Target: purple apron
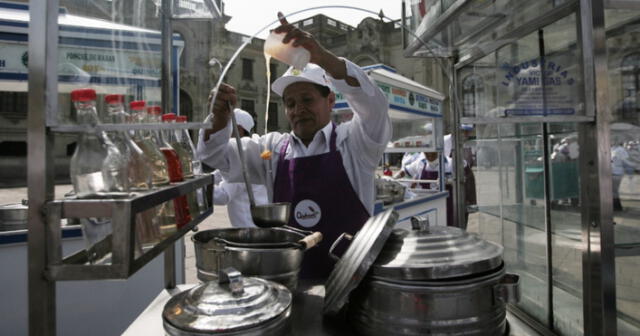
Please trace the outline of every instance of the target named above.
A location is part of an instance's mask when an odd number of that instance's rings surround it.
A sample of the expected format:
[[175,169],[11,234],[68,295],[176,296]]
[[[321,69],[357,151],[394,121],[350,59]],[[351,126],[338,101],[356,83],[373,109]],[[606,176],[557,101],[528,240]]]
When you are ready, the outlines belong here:
[[[447,226],[453,226],[453,209],[452,196],[453,194],[452,190],[452,186],[447,183],[445,187],[449,194],[446,200],[446,206]],[[438,179],[439,173],[438,171],[428,170],[426,169],[427,163],[425,162],[420,178],[422,180],[433,180]],[[423,189],[430,189],[430,183],[420,183]]]
[[354,235],[363,225],[370,216],[352,186],[344,167],[340,153],[336,149],[336,138],[335,125],[333,125],[330,141],[330,152],[318,155],[285,160],[286,150],[289,144],[289,140],[285,141],[280,152],[274,187],[274,202],[291,202],[290,226],[312,231],[320,231],[323,235],[323,241],[317,246],[305,252],[300,277],[308,279],[313,278],[326,278],[332,271],[335,262],[328,256],[329,247],[343,231]]

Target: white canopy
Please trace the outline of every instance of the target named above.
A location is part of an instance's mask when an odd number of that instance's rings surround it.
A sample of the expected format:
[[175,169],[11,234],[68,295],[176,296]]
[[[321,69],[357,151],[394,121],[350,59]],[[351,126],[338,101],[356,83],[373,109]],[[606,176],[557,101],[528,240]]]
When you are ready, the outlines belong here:
[[[421,84],[397,73],[395,69],[381,64],[369,66],[363,68],[368,74],[378,85],[387,96],[389,103],[389,114],[394,119],[413,119],[417,117],[431,117],[442,118],[442,102],[445,97],[442,93]],[[345,110],[349,110],[349,106],[340,93],[338,93],[334,110],[336,112]]]

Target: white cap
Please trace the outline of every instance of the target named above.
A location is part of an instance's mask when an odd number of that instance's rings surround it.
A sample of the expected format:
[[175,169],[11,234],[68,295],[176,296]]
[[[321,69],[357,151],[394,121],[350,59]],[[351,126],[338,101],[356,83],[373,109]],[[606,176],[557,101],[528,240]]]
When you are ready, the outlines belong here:
[[254,121],[252,115],[247,112],[238,108],[235,108],[234,111],[235,117],[238,125],[240,126],[248,132],[250,133],[252,128],[254,127]]
[[279,78],[272,83],[272,90],[281,97],[285,89],[290,85],[297,82],[308,82],[331,88],[330,87],[330,83],[324,70],[316,64],[308,63],[302,71],[291,67]]

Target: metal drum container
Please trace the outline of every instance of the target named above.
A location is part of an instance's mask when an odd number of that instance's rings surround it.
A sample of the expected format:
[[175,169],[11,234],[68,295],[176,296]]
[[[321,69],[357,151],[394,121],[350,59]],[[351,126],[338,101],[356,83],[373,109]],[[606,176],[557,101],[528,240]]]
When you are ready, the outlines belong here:
[[11,231],[27,229],[28,213],[28,207],[25,200],[21,203],[0,204],[0,231]]
[[351,295],[348,307],[349,320],[360,333],[368,335],[505,335],[508,329],[506,319],[506,303],[517,302],[519,298],[518,275],[505,273],[502,257],[503,248],[496,244],[486,241],[455,227],[429,227],[423,220],[414,218],[412,230],[397,229],[392,232],[367,275]]
[[162,315],[164,328],[168,335],[175,336],[194,336],[215,335],[234,336],[238,335],[249,336],[263,335],[270,336],[287,334],[290,330],[290,318],[292,298],[291,292],[282,285],[272,282],[257,278],[244,277],[237,271],[233,269],[224,269],[216,281],[207,282],[173,296],[164,307]]
[[286,227],[288,228],[236,228],[207,230],[196,233],[192,238],[194,244],[196,257],[197,277],[203,282],[216,280],[219,271],[227,267],[234,267],[247,276],[253,276],[277,282],[284,285],[292,291],[297,287],[298,275],[305,251],[313,246],[323,238],[319,232],[309,232]]

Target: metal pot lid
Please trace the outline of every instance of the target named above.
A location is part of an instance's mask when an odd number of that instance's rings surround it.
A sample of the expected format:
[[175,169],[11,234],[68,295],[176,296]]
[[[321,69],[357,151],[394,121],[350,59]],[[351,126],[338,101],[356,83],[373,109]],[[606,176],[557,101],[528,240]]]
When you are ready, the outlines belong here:
[[[364,277],[382,249],[393,228],[398,218],[398,213],[390,209],[382,213],[371,217],[356,234],[347,250],[337,263],[325,284],[326,289],[325,294],[323,312],[328,315],[334,315],[338,313],[347,302],[350,292],[357,287],[360,282]],[[344,234],[336,240],[330,250],[330,254],[333,247],[346,235]]]
[[414,280],[443,279],[466,276],[492,270],[498,268],[502,262],[503,247],[488,241],[479,238],[476,234],[472,234],[455,227],[446,227],[440,226],[428,227],[427,221],[413,217],[411,230],[401,229],[393,230],[382,251],[372,267],[372,276],[401,280]]
[[233,269],[226,269],[219,275],[219,281],[213,281],[202,284],[174,296],[168,301],[163,310],[163,321],[180,330],[197,333],[205,332],[214,334],[232,332],[267,324],[272,320],[279,320],[280,316],[289,312],[292,300],[291,292],[285,287],[279,284],[259,278],[247,277],[242,277],[239,272]]

